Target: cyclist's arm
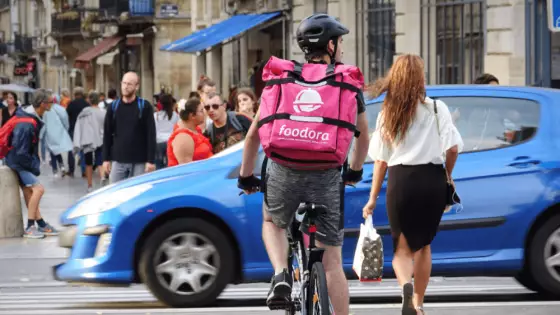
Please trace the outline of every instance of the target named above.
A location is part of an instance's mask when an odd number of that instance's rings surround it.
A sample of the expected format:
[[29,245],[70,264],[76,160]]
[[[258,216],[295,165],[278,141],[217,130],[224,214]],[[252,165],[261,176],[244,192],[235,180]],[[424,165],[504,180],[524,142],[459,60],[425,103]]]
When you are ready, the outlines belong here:
[[245,138],[244,148],[243,153],[242,163],[240,171],[240,176],[245,177],[252,175],[252,172],[255,167],[257,159],[258,152],[260,145],[260,140],[258,132],[258,124],[260,113],[260,108],[255,116]]
[[365,110],[365,103],[364,99],[363,94],[360,93],[357,97],[358,114],[357,124],[357,128],[360,133],[360,135],[357,139],[353,150],[350,157],[350,168],[357,171],[362,169],[367,156],[369,145],[369,137],[368,122]]

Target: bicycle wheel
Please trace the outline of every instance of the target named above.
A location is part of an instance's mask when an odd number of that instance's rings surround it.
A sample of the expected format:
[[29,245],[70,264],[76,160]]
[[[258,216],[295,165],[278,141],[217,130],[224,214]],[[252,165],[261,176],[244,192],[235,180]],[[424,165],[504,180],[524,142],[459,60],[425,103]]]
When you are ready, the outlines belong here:
[[317,262],[313,264],[312,269],[311,276],[309,280],[309,284],[307,300],[307,306],[308,314],[319,315],[331,315],[330,304],[325,271],[322,262]]

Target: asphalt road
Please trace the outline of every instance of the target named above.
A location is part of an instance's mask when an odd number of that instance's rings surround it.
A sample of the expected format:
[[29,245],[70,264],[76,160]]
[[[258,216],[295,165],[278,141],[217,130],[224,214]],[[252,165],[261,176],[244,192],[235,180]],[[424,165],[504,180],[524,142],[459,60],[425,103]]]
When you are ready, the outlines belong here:
[[[56,236],[40,240],[14,239],[0,239],[0,315],[105,314],[236,314],[245,315],[268,314],[285,314],[269,311],[264,305],[264,298],[268,290],[268,284],[251,284],[228,287],[215,304],[206,308],[186,309],[171,309],[163,306],[141,285],[124,288],[105,288],[74,286],[54,281],[50,272],[50,267],[64,260],[67,251],[58,247]],[[428,314],[445,315],[465,314],[486,315],[506,315],[560,314],[560,301],[548,300],[525,289],[509,278],[434,278],[428,289],[425,308]],[[400,314],[400,292],[394,279],[387,279],[378,284],[367,284],[351,281],[351,314]],[[48,169],[44,167],[44,174],[41,179],[47,191],[41,203],[41,209],[46,220],[50,221],[54,226],[58,226],[58,217],[64,209],[86,193],[85,181],[81,177],[54,179]]]

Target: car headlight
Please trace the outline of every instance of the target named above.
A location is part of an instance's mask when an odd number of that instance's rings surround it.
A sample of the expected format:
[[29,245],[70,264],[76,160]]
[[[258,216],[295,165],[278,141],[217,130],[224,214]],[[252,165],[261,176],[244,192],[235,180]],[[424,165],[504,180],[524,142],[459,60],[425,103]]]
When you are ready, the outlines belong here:
[[68,215],[68,219],[72,219],[83,216],[101,213],[112,209],[138,196],[152,188],[152,184],[143,184],[125,188],[109,193],[98,194],[82,202]]

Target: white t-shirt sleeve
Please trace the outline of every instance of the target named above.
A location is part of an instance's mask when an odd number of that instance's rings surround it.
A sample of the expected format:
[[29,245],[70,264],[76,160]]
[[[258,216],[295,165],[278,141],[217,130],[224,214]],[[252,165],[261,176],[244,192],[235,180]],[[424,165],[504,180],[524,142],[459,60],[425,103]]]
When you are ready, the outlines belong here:
[[460,153],[463,150],[464,144],[461,136],[453,122],[452,116],[446,104],[440,100],[437,100],[437,105],[439,124],[440,138],[443,152],[445,152],[454,146],[457,145]]
[[369,157],[374,161],[379,160],[387,162],[391,159],[392,153],[391,145],[382,139],[381,133],[381,129],[380,127],[382,119],[382,114],[381,111],[378,115],[377,120],[376,129],[371,137],[368,152]]

